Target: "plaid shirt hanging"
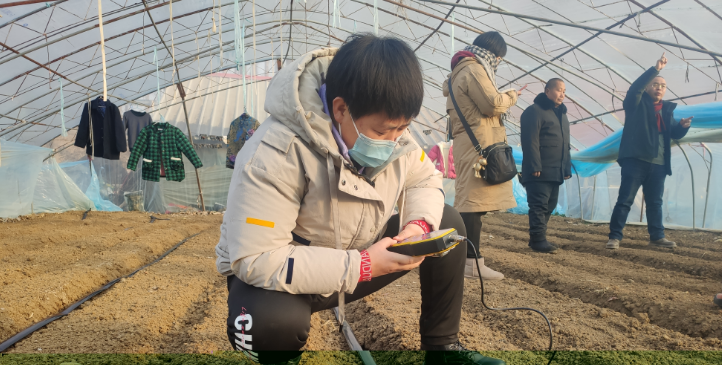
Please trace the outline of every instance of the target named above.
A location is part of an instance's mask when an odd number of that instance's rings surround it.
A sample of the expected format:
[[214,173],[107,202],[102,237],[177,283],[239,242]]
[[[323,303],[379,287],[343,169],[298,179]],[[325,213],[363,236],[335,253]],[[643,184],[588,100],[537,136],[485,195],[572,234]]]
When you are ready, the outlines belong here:
[[181,182],[185,177],[184,166],[181,153],[185,155],[196,168],[202,167],[202,163],[189,141],[180,129],[167,123],[156,123],[147,126],[140,132],[128,161],[128,169],[135,171],[139,159],[143,157],[142,179],[159,182],[160,178],[161,159],[164,167],[167,180]]

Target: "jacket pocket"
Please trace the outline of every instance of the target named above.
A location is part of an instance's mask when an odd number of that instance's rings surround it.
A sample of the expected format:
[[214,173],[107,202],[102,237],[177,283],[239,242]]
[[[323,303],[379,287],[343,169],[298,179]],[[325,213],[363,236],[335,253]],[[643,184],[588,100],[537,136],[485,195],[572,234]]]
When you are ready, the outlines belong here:
[[183,170],[183,163],[180,157],[170,157],[170,161],[172,170]]

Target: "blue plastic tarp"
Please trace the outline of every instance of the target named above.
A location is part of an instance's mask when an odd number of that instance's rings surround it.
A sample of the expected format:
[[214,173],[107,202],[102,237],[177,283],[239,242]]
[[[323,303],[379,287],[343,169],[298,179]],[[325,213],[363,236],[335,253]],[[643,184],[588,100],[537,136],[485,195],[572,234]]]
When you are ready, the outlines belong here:
[[95,170],[94,166],[90,166],[86,160],[82,160],[80,161],[58,164],[64,170],[68,169],[72,171],[74,167],[86,167],[79,173],[69,174],[74,181],[79,186],[83,186],[87,183],[87,187],[84,194],[92,201],[97,211],[108,211],[113,212],[122,210],[121,208],[109,201],[103,198],[100,193],[100,183]]

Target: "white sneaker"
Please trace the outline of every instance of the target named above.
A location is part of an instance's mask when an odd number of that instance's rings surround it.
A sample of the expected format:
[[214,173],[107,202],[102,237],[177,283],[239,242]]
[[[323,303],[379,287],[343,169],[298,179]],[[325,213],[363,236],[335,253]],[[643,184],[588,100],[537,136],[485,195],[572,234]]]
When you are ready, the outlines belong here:
[[[484,259],[483,257],[479,259],[480,270],[483,280],[488,281],[493,281],[502,280],[505,276],[501,273],[496,271],[489,268],[484,265]],[[467,258],[464,273],[464,277],[469,278],[475,279],[480,278],[476,267],[476,259],[472,258]]]
[[617,249],[619,248],[620,240],[616,239],[609,239],[609,240],[606,245],[606,248],[609,249]]

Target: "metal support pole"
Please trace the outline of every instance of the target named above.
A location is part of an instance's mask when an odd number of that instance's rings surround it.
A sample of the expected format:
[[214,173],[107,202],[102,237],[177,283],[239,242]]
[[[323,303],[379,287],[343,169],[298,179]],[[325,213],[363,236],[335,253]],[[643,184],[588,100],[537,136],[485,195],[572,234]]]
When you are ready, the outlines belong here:
[[583,209],[583,204],[581,192],[581,182],[580,177],[577,170],[576,169],[572,163],[572,167],[577,178],[578,182],[578,189],[580,208],[580,212],[581,220],[584,220]]
[[678,141],[675,141],[675,142],[682,152],[688,164],[690,170],[692,186],[692,206],[693,210],[692,215],[693,219],[692,226],[693,230],[696,229],[695,220],[695,203],[696,197],[695,195],[694,176],[693,170],[689,159],[686,153],[682,147],[680,145]]
[[706,216],[708,204],[709,196],[709,190],[713,165],[713,160],[712,151],[703,143],[701,143],[702,147],[706,149],[709,153],[710,159],[710,163],[706,188],[705,195],[705,201],[703,217],[703,221],[702,228],[705,228],[706,222]]
[[593,189],[592,204],[592,211],[591,218],[593,221],[594,217],[595,205],[596,187],[597,177],[599,175],[594,175]]

